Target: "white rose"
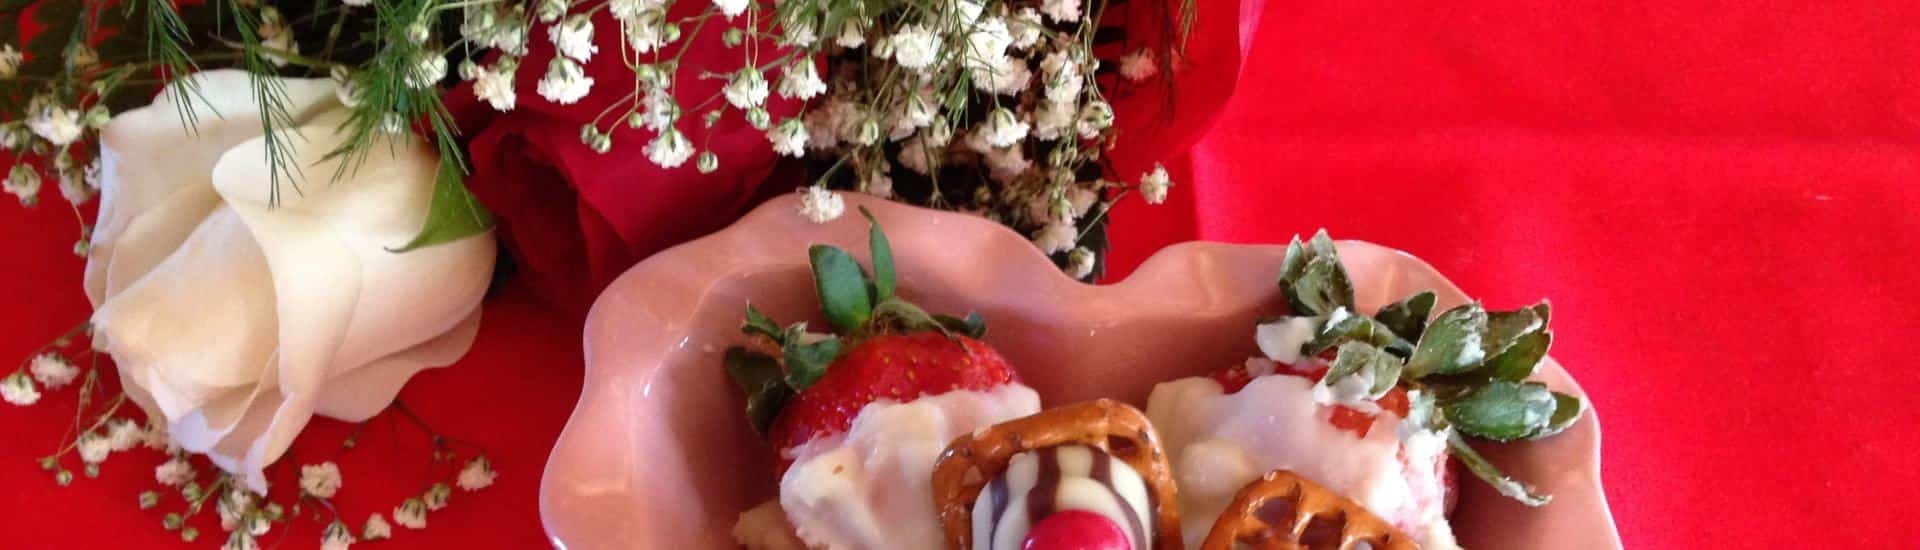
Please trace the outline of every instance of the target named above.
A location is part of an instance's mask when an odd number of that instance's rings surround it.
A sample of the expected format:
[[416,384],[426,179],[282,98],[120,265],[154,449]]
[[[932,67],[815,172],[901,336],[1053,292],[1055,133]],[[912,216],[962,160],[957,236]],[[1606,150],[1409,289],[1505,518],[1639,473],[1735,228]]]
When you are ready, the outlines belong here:
[[479,301],[489,282],[496,247],[491,233],[405,253],[391,253],[418,232],[428,211],[437,160],[430,145],[408,136],[409,144],[374,144],[362,164],[331,181],[340,160],[323,158],[346,138],[337,128],[349,115],[328,79],[282,81],[299,136],[282,137],[300,174],[281,173],[279,205],[269,208],[269,160],[246,74],[224,69],[195,75],[205,102],[186,95],[200,114],[197,131],[183,127],[176,110],[179,88],[162,93],[152,105],[117,115],[102,133],[101,207],[85,276],[97,346],[115,357],[126,394],[159,422],[183,448],[209,455],[215,464],[242,477],[250,490],[266,492],[262,468],[278,459],[313,414],[360,422],[385,408],[405,381],[421,369],[447,365],[465,353],[479,328]]

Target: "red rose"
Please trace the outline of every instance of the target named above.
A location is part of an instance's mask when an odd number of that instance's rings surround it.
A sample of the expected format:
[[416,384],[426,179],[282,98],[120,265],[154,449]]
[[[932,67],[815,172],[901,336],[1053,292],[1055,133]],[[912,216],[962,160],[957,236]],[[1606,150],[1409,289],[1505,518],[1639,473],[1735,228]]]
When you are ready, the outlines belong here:
[[[713,128],[705,128],[698,105],[721,90],[725,81],[697,78],[700,71],[727,72],[745,65],[745,47],[725,48],[720,35],[725,26],[714,23],[664,48],[667,58],[688,47],[672,91],[685,110],[677,126],[698,151],[712,151],[720,158],[719,170],[703,175],[692,160],[670,170],[651,164],[643,150],[655,132],[628,128],[624,120],[635,75],[621,60],[619,24],[604,9],[594,16],[595,42],[603,47],[582,68],[595,82],[591,92],[577,103],[562,106],[538,95],[536,86],[556,52],[543,24],[536,24],[515,80],[518,101],[513,110],[501,113],[475,97],[470,82],[449,91],[446,102],[463,130],[473,168],[466,185],[499,219],[499,234],[519,264],[520,271],[545,298],[574,313],[582,313],[611,280],[648,255],[721,228],[743,213],[779,162],[762,132],[751,127],[737,110],[731,110]],[[598,154],[581,143],[581,129],[612,105],[614,109],[599,121],[602,131],[613,125],[611,151]],[[775,122],[798,111],[799,103],[775,96],[767,98]],[[669,16],[674,19],[698,13],[705,5],[682,1]],[[782,54],[769,43],[759,49],[762,63]]]

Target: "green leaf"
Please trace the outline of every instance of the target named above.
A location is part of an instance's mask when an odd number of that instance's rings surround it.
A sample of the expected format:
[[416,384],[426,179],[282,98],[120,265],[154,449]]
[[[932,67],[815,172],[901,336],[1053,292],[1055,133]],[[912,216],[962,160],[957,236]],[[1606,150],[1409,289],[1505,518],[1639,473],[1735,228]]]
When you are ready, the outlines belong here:
[[1450,374],[1470,371],[1481,365],[1486,353],[1481,344],[1487,329],[1488,315],[1477,302],[1454,308],[1442,313],[1427,327],[1407,365],[1408,376],[1417,379],[1432,374]]
[[726,351],[724,363],[729,376],[747,397],[746,415],[757,432],[764,436],[781,408],[792,398],[793,392],[785,383],[779,363],[767,355],[748,351],[744,348],[734,347]]
[[776,322],[760,313],[752,304],[748,303],[745,315],[746,319],[742,327],[742,333],[750,335],[763,335],[782,345],[786,344],[782,329]]
[[958,318],[948,315],[933,315],[938,324],[950,332],[976,339],[983,337],[986,331],[986,326],[983,317],[977,312],[969,312],[965,318]]
[[1375,320],[1389,329],[1398,336],[1414,341],[1418,341],[1423,332],[1437,300],[1436,293],[1429,291],[1424,291],[1383,307],[1374,316]]
[[1341,345],[1335,359],[1320,384],[1332,386],[1349,377],[1356,376],[1369,383],[1367,399],[1380,399],[1398,383],[1402,368],[1400,360],[1372,345],[1359,342],[1348,342]]
[[1572,426],[1585,410],[1585,403],[1583,399],[1577,396],[1553,391],[1555,406],[1551,419],[1545,427],[1528,436],[1528,439],[1536,440],[1550,437],[1559,434]]
[[892,297],[895,291],[895,271],[894,260],[889,241],[878,222],[868,209],[863,206],[859,209],[870,222],[870,245],[874,292],[872,298],[873,302],[877,303]]
[[1291,242],[1283,259],[1280,285],[1294,315],[1309,316],[1326,315],[1341,307],[1353,309],[1354,295],[1351,281],[1340,261],[1334,244],[1323,228],[1304,247],[1297,237]]
[[1302,355],[1313,356],[1348,341],[1360,342],[1382,347],[1390,346],[1400,339],[1395,333],[1373,319],[1361,315],[1336,313],[1326,326],[1312,339],[1303,346]]
[[1496,441],[1509,441],[1530,436],[1545,428],[1551,421],[1556,405],[1554,396],[1544,385],[1536,383],[1519,383],[1497,380],[1473,390],[1455,400],[1443,404],[1443,409],[1448,420],[1457,428],[1468,435]]
[[1532,376],[1547,353],[1552,341],[1552,333],[1548,331],[1536,331],[1523,336],[1498,355],[1487,360],[1485,370],[1488,376],[1498,380],[1521,381]]
[[1474,474],[1504,495],[1531,507],[1543,506],[1552,500],[1551,495],[1541,494],[1531,486],[1508,477],[1496,467],[1479,454],[1456,432],[1449,436],[1449,447],[1453,457],[1460,460]]
[[1502,353],[1520,338],[1543,330],[1546,325],[1530,308],[1524,308],[1519,310],[1488,313],[1488,328],[1486,338],[1483,339],[1482,346],[1487,357],[1493,357]]
[[457,163],[443,161],[439,168],[427,217],[420,231],[411,241],[392,252],[402,253],[426,247],[452,242],[488,231],[493,227],[496,218],[464,187],[462,171]]
[[844,251],[828,245],[813,245],[809,250],[811,263],[818,296],[825,315],[830,322],[844,333],[850,333],[871,319],[873,306],[867,290],[867,279],[864,271],[852,257]]
[[1548,300],[1543,300],[1529,308],[1534,312],[1544,325],[1550,324],[1551,318],[1551,306]]
[[794,338],[789,340],[783,348],[783,357],[786,367],[786,384],[795,392],[804,391],[820,379],[826,372],[831,363],[837,358],[840,348],[840,340],[829,337],[809,344],[800,343],[805,338]]

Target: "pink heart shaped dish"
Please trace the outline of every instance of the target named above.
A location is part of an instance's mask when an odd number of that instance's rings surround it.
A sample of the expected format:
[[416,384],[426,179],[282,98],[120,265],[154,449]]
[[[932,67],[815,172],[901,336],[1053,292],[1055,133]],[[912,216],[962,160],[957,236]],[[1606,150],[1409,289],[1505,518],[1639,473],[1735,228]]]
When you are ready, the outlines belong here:
[[[797,214],[794,196],[770,201],[720,233],[660,253],[625,273],[598,299],[585,327],[586,378],[580,401],[554,448],[542,481],[542,520],[556,548],[733,549],[732,529],[742,513],[775,497],[780,485],[772,450],[747,421],[742,394],[722,366],[725,349],[744,343],[742,312],[748,302],[771,318],[824,325],[809,268],[808,246],[825,243],[849,251],[866,265],[869,224],[852,210],[867,207],[887,232],[897,267],[899,295],[932,311],[981,313],[990,328],[983,339],[1001,353],[1048,408],[1105,398],[1144,408],[1156,384],[1237,365],[1258,353],[1253,328],[1258,320],[1288,309],[1276,282],[1287,247],[1188,243],[1163,249],[1124,281],[1098,287],[1071,280],[1022,237],[990,221],[963,214],[938,212],[847,194],[848,215],[817,225]],[[1527,508],[1471,476],[1461,476],[1452,526],[1465,548],[1613,549],[1621,546],[1600,484],[1598,422],[1591,410],[1554,438],[1501,444],[1475,443],[1489,461],[1554,498],[1546,506]],[[1356,311],[1370,311],[1419,291],[1434,291],[1440,312],[1471,299],[1425,262],[1377,244],[1348,241],[1336,246],[1353,283]],[[1532,378],[1555,391],[1581,396],[1580,387],[1549,357]]]

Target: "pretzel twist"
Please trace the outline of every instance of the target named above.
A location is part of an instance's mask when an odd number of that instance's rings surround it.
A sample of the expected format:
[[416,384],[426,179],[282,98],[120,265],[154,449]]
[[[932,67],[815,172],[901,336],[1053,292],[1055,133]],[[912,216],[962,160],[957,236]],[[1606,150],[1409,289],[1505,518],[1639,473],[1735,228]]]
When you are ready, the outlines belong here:
[[1037,449],[1070,444],[1092,446],[1126,462],[1142,477],[1150,491],[1154,517],[1153,550],[1184,550],[1174,482],[1162,445],[1144,413],[1133,407],[1106,398],[1049,410],[981,429],[956,439],[940,457],[932,476],[935,503],[951,550],[972,549],[972,508],[980,492],[989,481],[1004,472],[1015,455]]
[[1215,523],[1200,550],[1232,550],[1243,547],[1261,550],[1350,549],[1363,541],[1376,550],[1416,550],[1412,540],[1354,501],[1309,481],[1287,470],[1275,470],[1243,488]]

